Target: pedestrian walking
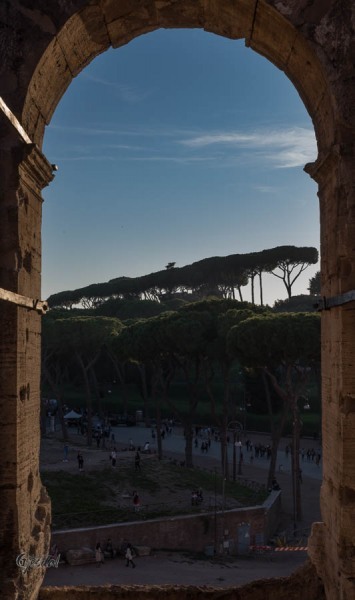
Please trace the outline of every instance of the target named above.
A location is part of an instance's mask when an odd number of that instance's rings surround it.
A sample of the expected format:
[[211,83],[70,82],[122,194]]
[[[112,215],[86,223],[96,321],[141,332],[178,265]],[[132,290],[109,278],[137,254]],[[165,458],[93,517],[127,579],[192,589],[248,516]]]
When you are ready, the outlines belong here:
[[116,448],[114,448],[111,452],[110,456],[111,460],[112,467],[114,467],[116,466],[117,454]]
[[95,558],[97,566],[98,567],[100,567],[104,562],[104,554],[101,548],[101,545],[99,541],[96,545],[95,552]]
[[133,494],[133,505],[135,512],[138,512],[140,507],[140,499],[138,494],[137,491],[134,491]]
[[141,470],[140,465],[140,455],[138,451],[137,450],[135,457],[135,470],[139,470],[139,471]]
[[133,569],[136,565],[135,564],[133,561],[133,550],[131,544],[128,544],[125,555],[126,561],[126,567],[129,567],[131,563]]
[[64,445],[64,455],[63,462],[68,462],[68,457],[69,447],[67,441]]
[[78,462],[78,465],[79,471],[82,471],[84,466],[84,459],[81,453],[82,452],[78,452],[77,458]]

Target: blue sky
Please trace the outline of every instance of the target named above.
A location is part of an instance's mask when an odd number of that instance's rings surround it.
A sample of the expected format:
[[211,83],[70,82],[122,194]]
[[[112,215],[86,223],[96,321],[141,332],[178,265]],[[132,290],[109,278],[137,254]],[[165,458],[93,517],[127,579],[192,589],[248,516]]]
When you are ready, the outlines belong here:
[[[264,58],[244,46],[244,41],[233,41],[198,30],[160,30],[140,37],[123,47],[100,55],[73,81],[60,102],[45,135],[43,151],[50,162],[58,165],[59,169],[52,184],[44,190],[43,221],[43,266],[42,297],[67,289],[72,289],[122,276],[137,276],[162,269],[169,261],[181,266],[206,257],[258,251],[280,245],[319,246],[319,211],[316,185],[303,170],[304,164],[317,158],[316,144],[312,122],[296,90],[285,75]],[[265,300],[270,303],[287,296],[282,282],[270,275],[265,277]],[[306,269],[293,293],[307,293],[308,279],[318,270],[318,266]],[[249,288],[245,288],[245,299],[250,299]]]

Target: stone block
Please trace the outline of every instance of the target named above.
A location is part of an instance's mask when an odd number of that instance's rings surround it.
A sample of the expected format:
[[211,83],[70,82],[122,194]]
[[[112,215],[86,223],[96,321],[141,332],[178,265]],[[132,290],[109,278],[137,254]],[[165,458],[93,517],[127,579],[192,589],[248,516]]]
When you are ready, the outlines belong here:
[[91,548],[85,547],[80,548],[72,549],[67,551],[65,556],[68,564],[73,566],[76,565],[81,565],[95,562],[95,552]]
[[151,553],[151,548],[147,546],[134,546],[134,548],[138,556],[149,556]]

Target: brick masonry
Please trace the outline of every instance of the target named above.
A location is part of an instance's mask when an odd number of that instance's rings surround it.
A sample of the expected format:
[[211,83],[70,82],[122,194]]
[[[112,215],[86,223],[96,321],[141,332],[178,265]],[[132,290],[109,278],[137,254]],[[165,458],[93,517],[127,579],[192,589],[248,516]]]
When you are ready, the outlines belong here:
[[263,506],[251,508],[236,509],[223,512],[208,512],[197,515],[176,516],[167,518],[146,520],[88,528],[52,532],[52,543],[56,543],[61,553],[72,548],[89,547],[93,549],[98,541],[104,543],[109,536],[112,540],[114,545],[119,548],[124,538],[128,540],[134,545],[148,546],[157,549],[189,550],[200,552],[205,550],[206,546],[214,546],[217,541],[217,549],[224,539],[229,540],[231,549],[237,541],[238,533],[238,525],[245,523],[250,524],[250,543],[254,544],[256,539],[268,539],[276,529],[281,508],[281,492],[273,492]]

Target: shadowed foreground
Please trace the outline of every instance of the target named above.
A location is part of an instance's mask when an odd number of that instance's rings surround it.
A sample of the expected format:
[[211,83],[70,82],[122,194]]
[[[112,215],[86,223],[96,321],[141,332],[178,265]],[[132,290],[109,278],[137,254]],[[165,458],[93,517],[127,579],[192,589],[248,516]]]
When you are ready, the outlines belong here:
[[65,600],[69,598],[73,600],[85,600],[93,597],[97,600],[108,600],[112,598],[118,598],[122,600],[162,600],[168,597],[171,600],[230,600],[286,600],[299,600],[305,597],[305,589],[307,600],[325,600],[324,588],[312,565],[309,561],[289,577],[284,578],[261,580],[248,584],[242,587],[231,587],[223,589],[219,589],[203,586],[131,586],[99,586],[63,587],[59,588],[53,587],[41,588],[38,600]]

